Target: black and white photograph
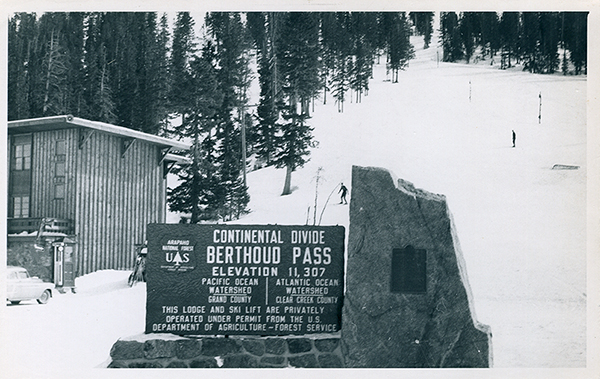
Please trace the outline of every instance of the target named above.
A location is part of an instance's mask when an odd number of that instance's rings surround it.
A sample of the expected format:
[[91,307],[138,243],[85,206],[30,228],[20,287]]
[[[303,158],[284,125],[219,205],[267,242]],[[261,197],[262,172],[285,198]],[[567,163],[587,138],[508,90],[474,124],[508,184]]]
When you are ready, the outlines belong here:
[[171,3],[11,2],[2,5],[2,139],[6,162],[0,167],[4,253],[0,265],[0,287],[7,299],[0,311],[0,370],[5,378],[206,377],[545,377],[599,378],[600,155],[598,57],[600,2],[426,2],[378,1],[374,3],[292,1],[280,3],[175,1]]

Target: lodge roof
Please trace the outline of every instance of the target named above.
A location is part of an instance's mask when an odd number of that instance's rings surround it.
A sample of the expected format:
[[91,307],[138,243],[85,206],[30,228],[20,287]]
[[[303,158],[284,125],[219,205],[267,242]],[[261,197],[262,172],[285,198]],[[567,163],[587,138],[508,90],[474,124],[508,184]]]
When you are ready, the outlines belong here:
[[27,133],[62,129],[79,128],[85,128],[130,138],[138,139],[167,148],[171,148],[181,150],[190,150],[191,144],[162,137],[111,124],[74,117],[71,115],[61,115],[48,117],[29,119],[10,121],[7,124],[8,134]]

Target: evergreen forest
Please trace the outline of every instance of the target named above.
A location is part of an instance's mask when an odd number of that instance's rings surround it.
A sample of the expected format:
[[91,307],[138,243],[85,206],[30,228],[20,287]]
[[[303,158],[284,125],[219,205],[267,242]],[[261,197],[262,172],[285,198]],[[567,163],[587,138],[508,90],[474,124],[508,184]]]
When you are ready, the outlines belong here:
[[578,75],[587,73],[587,20],[588,12],[504,12],[500,14],[495,12],[465,12],[458,14],[454,12],[441,12],[440,19],[441,44],[443,49],[443,61],[448,62],[466,61],[467,63],[483,59],[500,59],[500,69],[506,69],[518,65],[530,73],[547,74],[559,72]]
[[[424,36],[424,49],[431,46],[434,12],[209,12],[196,21],[188,11],[169,15],[150,12],[64,12],[59,13],[16,13],[9,19],[8,44],[8,120],[14,120],[67,114],[190,142],[189,165],[176,166],[173,171],[180,179],[177,186],[169,189],[168,197],[170,210],[189,214],[189,222],[236,219],[248,211],[249,198],[245,179],[246,167],[252,156],[253,165],[274,166],[287,169],[282,195],[290,194],[292,173],[308,161],[311,149],[319,143],[313,138],[310,117],[315,102],[332,103],[342,113],[347,102],[359,103],[368,92],[374,64],[385,62],[390,83],[397,83],[399,72],[405,69],[415,54],[409,37],[416,34]],[[488,57],[502,60],[502,69],[518,65],[534,73],[586,74],[587,12],[469,12],[463,13],[441,12],[440,32],[443,60],[448,62],[471,61]],[[249,86],[257,81],[261,92],[258,99],[249,99]]]

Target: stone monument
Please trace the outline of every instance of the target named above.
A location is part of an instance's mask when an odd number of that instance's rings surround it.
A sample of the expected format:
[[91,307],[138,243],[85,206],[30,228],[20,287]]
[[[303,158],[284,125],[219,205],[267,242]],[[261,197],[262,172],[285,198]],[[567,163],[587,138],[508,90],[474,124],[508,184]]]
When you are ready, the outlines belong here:
[[475,317],[464,263],[451,217],[444,196],[417,189],[410,183],[400,180],[395,183],[390,172],[379,168],[366,168],[354,166],[352,172],[352,185],[345,298],[342,315],[342,348],[346,367],[385,368],[491,367],[491,332],[488,326],[478,323]]

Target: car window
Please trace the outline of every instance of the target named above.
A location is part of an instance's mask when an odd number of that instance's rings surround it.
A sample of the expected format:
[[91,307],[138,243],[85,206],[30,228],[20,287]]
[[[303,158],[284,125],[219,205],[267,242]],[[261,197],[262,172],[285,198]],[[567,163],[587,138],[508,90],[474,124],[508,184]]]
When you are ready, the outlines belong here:
[[28,271],[17,271],[18,279],[27,279],[29,276],[27,272]]

